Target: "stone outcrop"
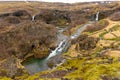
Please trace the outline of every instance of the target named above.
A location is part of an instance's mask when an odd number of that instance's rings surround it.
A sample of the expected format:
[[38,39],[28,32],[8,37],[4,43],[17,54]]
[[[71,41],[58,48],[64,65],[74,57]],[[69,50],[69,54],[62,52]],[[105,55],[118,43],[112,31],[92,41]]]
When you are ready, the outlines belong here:
[[44,9],[46,10],[41,10],[41,12],[37,15],[35,16],[35,20],[41,20],[47,23],[47,24],[51,24],[59,26],[63,26],[68,25],[71,21],[71,20],[67,11],[53,10],[48,10]]
[[19,10],[14,12],[13,11],[12,16],[14,16],[18,17],[22,20],[31,20],[31,16],[30,13],[29,13],[25,10]]
[[22,20],[31,20],[31,16],[30,13],[29,13],[25,10],[19,10],[17,11],[16,11],[9,13],[0,14],[0,19],[3,19],[9,17],[9,16],[16,17]]

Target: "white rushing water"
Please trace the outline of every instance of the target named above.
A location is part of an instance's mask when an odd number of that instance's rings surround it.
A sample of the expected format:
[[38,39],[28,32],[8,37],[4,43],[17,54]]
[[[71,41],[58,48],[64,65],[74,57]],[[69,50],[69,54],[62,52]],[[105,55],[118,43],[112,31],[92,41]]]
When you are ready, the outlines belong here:
[[70,36],[70,38],[66,38],[62,41],[60,43],[56,49],[52,51],[48,57],[46,58],[47,60],[56,55],[62,53],[65,49],[66,51],[66,46],[68,48],[70,45],[69,46],[70,42],[68,42],[72,39],[78,38],[79,36],[86,28],[90,23],[88,24],[86,24],[79,28],[74,35]]
[[[49,68],[47,64],[48,61],[53,58],[53,61],[55,59],[53,57],[55,56],[55,58],[58,54],[58,56],[62,53],[66,51],[70,46],[71,44],[71,40],[74,39],[78,38],[80,34],[84,31],[89,24],[92,24],[90,22],[82,26],[77,30],[75,34],[69,37],[65,37],[64,35],[62,36],[63,35],[58,35],[63,37],[60,38],[63,38],[59,41],[61,41],[58,46],[58,47],[55,48],[55,50],[53,50],[47,58],[40,60],[35,60],[28,64],[26,64],[24,65],[30,74],[35,74],[33,73],[39,72],[45,70]],[[61,32],[60,34],[62,34]]]
[[34,21],[35,20],[35,16],[33,15],[32,17],[32,21]]
[[79,28],[75,34],[70,37],[72,39],[78,38],[81,33],[85,30],[88,25],[90,25],[90,23],[86,24]]
[[99,10],[96,14],[95,22],[96,21],[100,20],[99,19]]
[[65,44],[66,40],[64,40],[61,42],[60,43],[56,49],[52,51],[48,57],[46,58],[47,60],[52,57],[62,52],[63,48],[63,47]]

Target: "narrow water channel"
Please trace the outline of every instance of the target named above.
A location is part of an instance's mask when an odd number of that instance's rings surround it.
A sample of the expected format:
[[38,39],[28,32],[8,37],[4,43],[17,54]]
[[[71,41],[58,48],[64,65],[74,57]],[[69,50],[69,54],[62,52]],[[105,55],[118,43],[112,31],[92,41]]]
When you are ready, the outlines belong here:
[[71,40],[76,38],[79,37],[79,36],[86,28],[90,23],[88,23],[82,26],[77,30],[75,34],[69,37],[64,36],[61,32],[59,35],[59,38],[61,38],[61,42],[59,44],[57,48],[56,46],[56,49],[52,51],[48,57],[44,59],[39,59],[31,58],[29,59],[23,64],[29,73],[30,74],[32,74],[42,71],[49,69],[48,65],[47,64],[48,60],[49,62],[49,58],[51,60],[52,57],[59,55],[64,52],[69,48],[71,44]]

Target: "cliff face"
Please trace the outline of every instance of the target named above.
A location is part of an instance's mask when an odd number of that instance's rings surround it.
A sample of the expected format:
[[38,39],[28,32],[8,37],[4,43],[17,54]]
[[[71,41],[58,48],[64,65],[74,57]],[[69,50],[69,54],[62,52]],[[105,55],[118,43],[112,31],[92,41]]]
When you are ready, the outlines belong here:
[[[74,4],[52,3],[42,3],[30,2],[30,4],[26,4],[22,2],[18,3],[14,2],[10,2],[1,4],[0,3],[0,7],[3,7],[3,9],[0,9],[0,79],[5,77],[2,76],[4,76],[9,77],[18,80],[31,79],[33,80],[38,78],[42,79],[49,78],[53,78],[71,80],[71,79],[75,80],[93,80],[93,79],[97,80],[102,79],[102,80],[117,79],[119,80],[119,57],[119,30],[119,19],[119,13],[120,7],[119,2],[103,3],[103,4],[99,2],[97,3],[78,3]],[[63,56],[66,60],[67,61],[52,71],[50,69],[50,74],[46,71],[42,73],[38,73],[37,75],[29,76],[23,65],[21,63],[29,57],[33,57],[42,59],[43,58],[47,57],[51,51],[52,50],[56,48],[58,40],[58,36],[57,38],[58,32],[57,27],[61,28],[65,28],[67,29],[63,32],[68,35],[72,35],[79,27],[80,26],[88,22],[89,21],[94,21],[91,25],[88,25],[88,26],[81,36],[74,40],[72,40],[72,44],[70,48],[67,52],[60,56]],[[96,14],[99,10],[99,20],[94,22]],[[2,6],[7,5],[4,7]],[[51,64],[50,65],[52,68]]]

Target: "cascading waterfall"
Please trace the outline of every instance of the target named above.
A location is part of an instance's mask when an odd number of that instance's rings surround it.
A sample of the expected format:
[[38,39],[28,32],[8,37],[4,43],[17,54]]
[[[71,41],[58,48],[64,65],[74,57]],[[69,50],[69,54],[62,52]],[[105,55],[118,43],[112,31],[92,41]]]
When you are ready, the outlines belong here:
[[52,57],[56,55],[57,54],[61,53],[63,49],[62,45],[63,47],[65,45],[65,41],[67,40],[64,40],[61,42],[60,43],[56,49],[50,53],[50,55],[46,58],[47,60]]
[[35,16],[32,16],[32,21],[36,20],[35,19]]
[[63,52],[66,47],[69,47],[69,42],[71,39],[75,39],[75,38],[79,37],[79,36],[81,33],[81,31],[82,33],[89,24],[85,25],[82,26],[82,27],[78,29],[76,33],[69,38],[68,39],[64,39],[64,40],[60,42],[59,46],[53,51],[52,51],[48,57],[45,59],[47,60],[56,55]]
[[87,25],[84,25],[78,29],[76,33],[69,38],[74,39],[78,37],[79,37],[79,36],[86,28],[89,24],[85,24]]
[[95,22],[96,21],[100,20],[99,19],[99,10],[96,14]]
[[[52,57],[53,57],[60,54],[64,52],[69,48],[71,44],[71,40],[79,37],[79,36],[86,28],[90,23],[86,24],[79,28],[75,34],[69,37],[64,38],[66,37],[64,37],[62,41],[59,43],[58,47],[55,48],[55,50],[53,50],[47,58],[40,60],[35,60],[35,62],[34,62],[30,60],[31,62],[28,63],[30,64],[26,64],[24,65],[27,70],[28,70],[29,74],[33,74],[37,72],[45,70],[49,68],[47,64],[48,60],[52,59]],[[33,18],[34,20],[34,17]]]

